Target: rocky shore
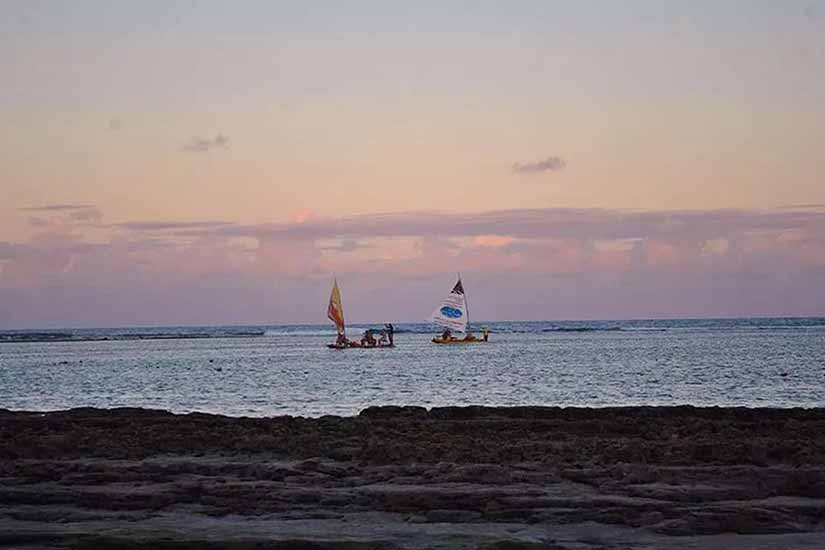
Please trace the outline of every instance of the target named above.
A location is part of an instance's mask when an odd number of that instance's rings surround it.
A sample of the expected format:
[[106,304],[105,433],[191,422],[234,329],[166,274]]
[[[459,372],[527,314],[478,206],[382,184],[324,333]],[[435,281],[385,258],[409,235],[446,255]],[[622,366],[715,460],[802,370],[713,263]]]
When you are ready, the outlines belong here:
[[97,549],[274,548],[365,549],[442,548],[530,549],[755,549],[825,548],[825,410],[667,407],[586,408],[435,408],[383,407],[366,409],[356,417],[233,418],[202,414],[179,415],[144,409],[79,409],[49,413],[0,411],[0,547]]

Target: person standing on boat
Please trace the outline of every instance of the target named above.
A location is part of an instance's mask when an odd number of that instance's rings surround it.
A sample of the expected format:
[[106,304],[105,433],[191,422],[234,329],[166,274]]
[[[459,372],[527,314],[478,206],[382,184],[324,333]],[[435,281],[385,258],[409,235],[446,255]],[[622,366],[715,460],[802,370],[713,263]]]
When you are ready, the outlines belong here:
[[484,342],[488,342],[489,330],[487,326],[483,326],[482,329],[482,337]]
[[390,323],[386,323],[385,325],[386,333],[388,337],[390,346],[394,346],[394,328],[392,324]]

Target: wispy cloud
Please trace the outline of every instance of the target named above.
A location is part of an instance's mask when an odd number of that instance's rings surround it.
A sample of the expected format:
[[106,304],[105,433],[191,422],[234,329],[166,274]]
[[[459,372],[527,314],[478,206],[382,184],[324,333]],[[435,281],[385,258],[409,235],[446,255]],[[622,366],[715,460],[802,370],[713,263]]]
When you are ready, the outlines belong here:
[[44,217],[29,217],[29,224],[34,227],[43,227],[52,226],[56,224],[88,224],[97,222],[102,218],[102,214],[98,208],[94,205],[88,204],[53,204],[41,206],[22,208],[21,211],[35,212]]
[[230,226],[234,225],[232,222],[207,220],[209,221],[202,221],[181,222],[171,221],[138,221],[119,223],[114,226],[134,231],[162,231],[186,229],[195,229],[200,228],[204,229]]
[[95,222],[99,221],[102,217],[102,213],[96,208],[90,208],[86,209],[82,209],[74,211],[69,214],[69,218],[74,221],[81,222]]
[[53,212],[68,211],[91,209],[95,208],[95,205],[89,204],[52,204],[40,206],[21,208],[21,210],[26,211],[48,212],[53,211]]
[[567,164],[566,160],[558,156],[552,156],[538,162],[522,163],[515,163],[512,167],[512,171],[517,174],[533,174],[547,172],[558,172],[564,170]]
[[182,152],[200,153],[209,152],[216,149],[224,149],[228,148],[229,138],[221,134],[219,134],[213,139],[198,137],[194,137],[180,148]]
[[639,212],[603,209],[578,209],[561,208],[506,210],[462,214],[458,213],[416,212],[365,215],[337,218],[319,218],[300,223],[245,225],[227,225],[223,227],[204,228],[203,234],[244,237],[310,240],[325,238],[342,238],[355,239],[389,237],[471,237],[489,235],[505,235],[522,239],[561,238],[583,239],[682,238],[712,238],[732,232],[749,231],[781,231],[796,227],[825,226],[825,214],[813,211],[692,210]]
[[785,205],[780,207],[780,209],[789,210],[817,209],[825,209],[825,203],[814,203],[812,204],[807,204]]

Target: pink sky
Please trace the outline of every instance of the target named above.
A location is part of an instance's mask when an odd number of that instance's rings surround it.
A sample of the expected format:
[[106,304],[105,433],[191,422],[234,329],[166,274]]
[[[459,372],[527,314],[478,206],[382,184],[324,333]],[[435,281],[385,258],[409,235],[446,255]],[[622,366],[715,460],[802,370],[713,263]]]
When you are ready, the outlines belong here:
[[825,169],[825,5],[818,1],[661,3],[587,2],[420,2],[398,13],[378,0],[294,4],[249,0],[236,5],[218,1],[113,3],[97,0],[60,3],[9,0],[0,5],[0,161],[0,327],[157,324],[324,322],[324,306],[333,273],[338,277],[351,321],[422,320],[461,271],[476,319],[529,319],[768,315],[824,315]]

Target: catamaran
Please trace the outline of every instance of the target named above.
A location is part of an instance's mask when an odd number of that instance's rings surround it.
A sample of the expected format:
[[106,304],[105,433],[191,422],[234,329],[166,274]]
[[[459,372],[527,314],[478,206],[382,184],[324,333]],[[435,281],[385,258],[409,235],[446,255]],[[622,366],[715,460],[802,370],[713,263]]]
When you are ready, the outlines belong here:
[[[334,278],[334,283],[331,292],[327,313],[328,318],[335,324],[337,335],[336,342],[332,344],[328,344],[327,347],[333,349],[366,348],[366,349],[383,348],[390,348],[394,347],[394,328],[392,324],[385,324],[384,330],[367,329],[364,333],[361,341],[352,341],[347,338],[340,290]],[[378,340],[374,337],[378,335]]]
[[[441,335],[435,337],[431,340],[437,344],[458,344],[487,342],[489,333],[486,326],[482,328],[482,338],[477,338],[468,330],[469,322],[469,315],[466,298],[461,279],[459,274],[457,283],[432,314],[429,320],[445,329]],[[453,331],[466,334],[460,338],[452,335]]]

